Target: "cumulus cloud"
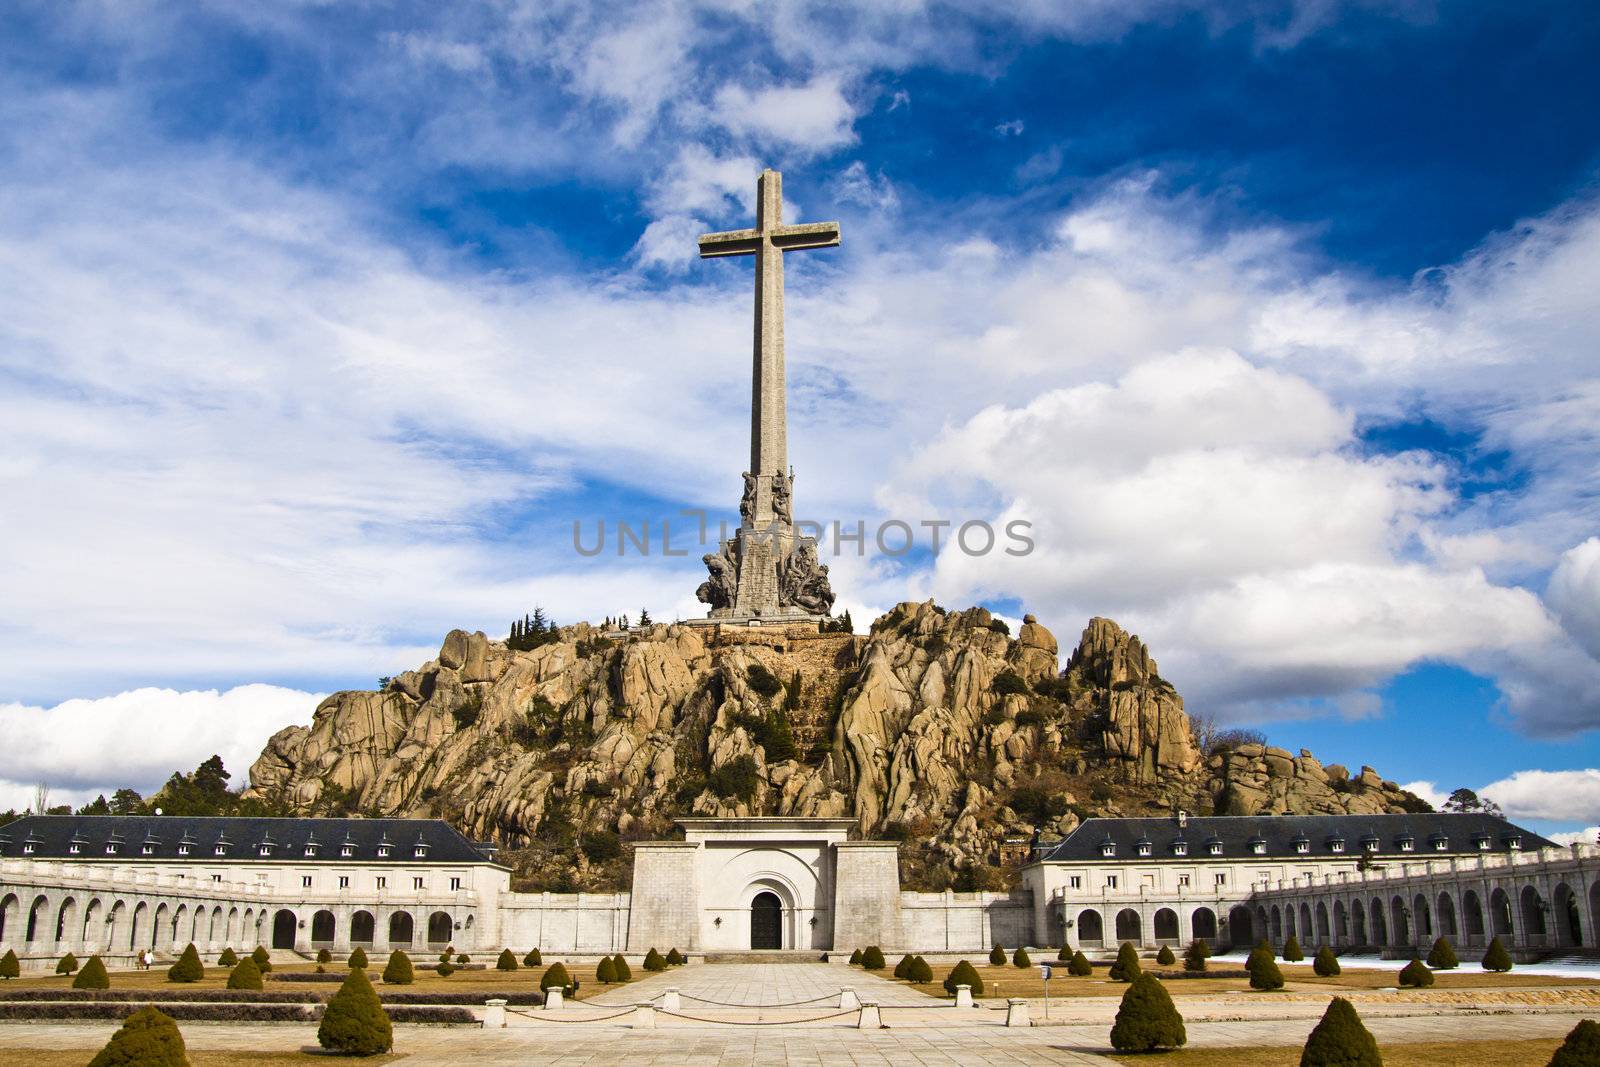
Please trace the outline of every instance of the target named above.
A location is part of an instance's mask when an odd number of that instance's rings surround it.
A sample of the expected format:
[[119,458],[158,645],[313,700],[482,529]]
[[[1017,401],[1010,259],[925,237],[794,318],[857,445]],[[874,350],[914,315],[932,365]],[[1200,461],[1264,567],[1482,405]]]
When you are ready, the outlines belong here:
[[1564,627],[1574,640],[1592,656],[1600,659],[1600,536],[1591,538],[1563,553],[1549,581],[1546,598]]
[[783,146],[801,155],[820,154],[854,142],[852,124],[855,112],[847,98],[838,75],[821,75],[802,85],[776,85],[750,89],[740,85],[725,85],[717,93],[712,104],[711,117],[716,124],[736,134],[751,137],[765,144]]
[[1477,791],[1500,806],[1508,817],[1566,822],[1600,822],[1600,768],[1561,771],[1523,770],[1484,786]]
[[1546,834],[1549,839],[1561,845],[1568,846],[1575,844],[1584,844],[1591,845],[1600,844],[1600,826],[1589,826],[1581,830],[1566,832],[1557,832]]

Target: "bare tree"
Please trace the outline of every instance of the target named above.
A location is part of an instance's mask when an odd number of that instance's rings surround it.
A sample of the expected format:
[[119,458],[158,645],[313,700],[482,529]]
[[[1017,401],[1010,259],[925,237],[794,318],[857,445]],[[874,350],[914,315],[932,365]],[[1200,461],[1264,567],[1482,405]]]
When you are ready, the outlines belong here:
[[41,782],[35,786],[35,796],[33,810],[34,814],[39,815],[45,814],[48,810],[50,788],[47,783]]

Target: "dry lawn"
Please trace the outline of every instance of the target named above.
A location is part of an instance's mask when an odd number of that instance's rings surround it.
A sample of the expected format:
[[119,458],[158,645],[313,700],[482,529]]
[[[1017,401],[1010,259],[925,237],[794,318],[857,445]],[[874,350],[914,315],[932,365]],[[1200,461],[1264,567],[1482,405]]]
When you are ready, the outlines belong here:
[[[1521,1067],[1547,1064],[1562,1040],[1551,1038],[1519,1041],[1478,1041],[1439,1043],[1394,1043],[1383,1046],[1381,1052],[1385,1067],[1481,1067],[1488,1062],[1503,1067]],[[1298,1047],[1230,1047],[1184,1050],[1164,1053],[1133,1055],[1109,1055],[1116,1062],[1144,1067],[1155,1064],[1165,1067],[1298,1067],[1302,1050]]]
[[[269,1052],[230,1050],[202,1050],[188,1049],[186,1054],[191,1067],[311,1067],[358,1063],[363,1067],[390,1063],[404,1059],[403,1055],[390,1054],[354,1059],[326,1054],[313,1046],[302,1052]],[[32,1067],[83,1067],[98,1050],[22,1049],[7,1049],[6,1057],[15,1057],[8,1062],[25,1063]]]

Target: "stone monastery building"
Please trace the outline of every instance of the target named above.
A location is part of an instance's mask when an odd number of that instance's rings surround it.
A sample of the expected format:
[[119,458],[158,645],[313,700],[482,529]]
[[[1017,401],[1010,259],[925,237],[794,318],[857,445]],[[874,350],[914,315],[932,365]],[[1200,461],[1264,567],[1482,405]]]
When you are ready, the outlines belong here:
[[206,954],[261,945],[306,953],[322,948],[478,952],[532,948],[575,955],[677,948],[687,952],[771,950],[823,954],[877,943],[886,950],[978,954],[995,943],[1053,948],[1065,942],[1095,955],[1128,941],[1146,949],[1202,937],[1220,946],[1287,939],[1405,955],[1442,935],[1473,949],[1497,934],[1524,960],[1560,947],[1600,945],[1600,847],[1564,848],[1496,817],[1474,814],[1171,818],[1089,819],[1059,843],[1035,849],[1012,892],[902,892],[895,843],[849,840],[853,819],[771,818],[683,819],[684,840],[638,843],[632,893],[516,893],[492,847],[473,842],[439,820],[29,816],[0,828],[0,950],[12,949],[36,970],[68,951],[125,961],[142,948],[170,955],[191,941]]

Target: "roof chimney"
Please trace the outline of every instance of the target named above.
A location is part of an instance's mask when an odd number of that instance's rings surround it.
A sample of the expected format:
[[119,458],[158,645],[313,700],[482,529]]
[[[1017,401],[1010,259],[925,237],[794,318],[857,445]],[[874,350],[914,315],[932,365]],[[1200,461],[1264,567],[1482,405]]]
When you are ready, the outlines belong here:
[[1188,814],[1186,810],[1178,809],[1176,816],[1177,825],[1181,828],[1185,828],[1187,825]]

